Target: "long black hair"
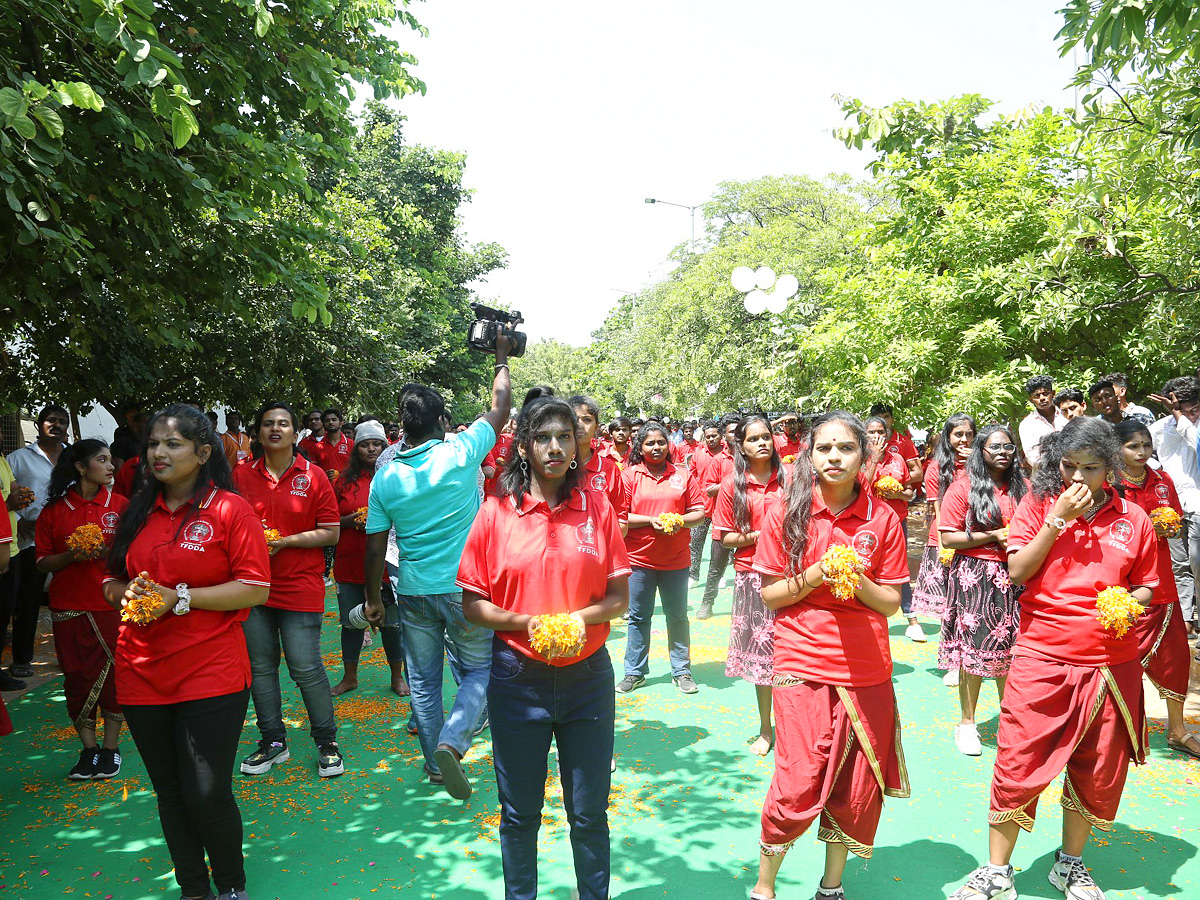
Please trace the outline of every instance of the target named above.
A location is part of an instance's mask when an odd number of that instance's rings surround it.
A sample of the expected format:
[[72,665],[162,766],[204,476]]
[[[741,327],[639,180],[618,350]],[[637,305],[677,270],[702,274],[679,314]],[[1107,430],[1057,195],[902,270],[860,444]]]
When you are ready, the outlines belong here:
[[[655,420],[650,420],[640,427],[632,441],[627,464],[631,466],[641,464],[644,460],[642,445],[651,433],[656,431],[662,434],[667,442],[668,452],[670,448],[670,437],[665,427],[659,422]],[[670,462],[669,452],[664,462]]]
[[90,460],[103,450],[109,449],[109,445],[101,439],[87,438],[65,447],[52,471],[46,498],[47,504],[65,495],[70,488],[80,480],[80,475],[76,468],[77,463],[87,466]]
[[951,445],[950,437],[953,431],[960,425],[964,423],[969,423],[973,432],[978,432],[974,419],[965,413],[957,413],[950,416],[946,421],[941,432],[934,455],[934,461],[938,466],[938,491],[936,499],[929,496],[928,500],[941,500],[954,480],[957,468],[957,450]]
[[1101,419],[1086,416],[1071,419],[1061,431],[1045,436],[1039,446],[1041,460],[1035,472],[1032,487],[1034,496],[1040,499],[1058,496],[1064,489],[1060,466],[1063,458],[1071,453],[1084,452],[1097,455],[1106,465],[1110,482],[1118,479],[1121,471],[1121,443],[1113,426]]
[[[517,451],[517,447],[523,447],[528,455],[532,450],[532,434],[547,421],[557,418],[568,423],[578,443],[578,423],[572,407],[562,398],[549,396],[537,398],[522,406],[518,415],[513,440],[513,448],[500,477],[498,492],[500,496],[512,496],[519,506],[523,503],[524,497],[529,490],[533,475],[529,466]],[[568,497],[580,483],[583,467],[578,464],[578,445],[575,458],[566,475],[561,489],[560,500]]]
[[[199,513],[197,499],[213,487],[234,492],[229,464],[221,441],[208,417],[195,407],[185,404],[171,404],[155,414],[147,425],[146,434],[150,435],[159,422],[174,422],[175,427],[183,438],[193,442],[197,451],[206,444],[210,449],[208,459],[201,465],[192,493],[192,502],[176,531],[174,540]],[[126,557],[129,547],[142,528],[156,500],[165,491],[160,482],[151,475],[132,498],[118,525],[108,560],[109,572],[120,578],[127,578]]]
[[341,471],[333,486],[336,494],[339,499],[343,498],[345,490],[365,475],[369,478],[373,478],[374,472],[374,466],[367,466],[360,459],[358,453],[358,443],[356,442],[353,447],[346,468]]
[[1019,456],[1014,450],[1011,463],[999,481],[993,479],[991,472],[984,458],[984,448],[991,435],[1000,432],[1007,436],[1010,443],[1014,443],[1012,430],[1006,424],[995,424],[985,427],[976,437],[972,452],[966,464],[969,481],[968,507],[965,522],[967,531],[990,531],[1001,527],[1004,523],[1001,509],[996,497],[996,489],[1002,486],[1007,488],[1008,493],[1014,504],[1018,504],[1028,491],[1028,484],[1021,469]]
[[[750,426],[756,423],[764,425],[771,436],[772,432],[770,421],[766,415],[756,413],[748,416],[740,421],[735,431],[735,446],[733,450],[734,463],[733,476],[733,503],[734,523],[741,534],[750,533],[752,526],[746,492],[746,475],[749,465],[743,450],[743,444]],[[780,455],[772,440],[771,470],[776,474],[781,489],[786,487],[786,476]]]
[[787,560],[786,577],[794,577],[804,569],[803,560],[808,546],[809,530],[812,514],[812,496],[816,476],[812,464],[812,449],[815,445],[818,431],[827,424],[840,423],[845,425],[856,438],[860,452],[860,468],[866,458],[868,443],[865,427],[859,417],[850,412],[842,410],[833,410],[816,417],[812,424],[808,449],[797,456],[792,477],[785,493],[785,504],[783,520],[783,542]]

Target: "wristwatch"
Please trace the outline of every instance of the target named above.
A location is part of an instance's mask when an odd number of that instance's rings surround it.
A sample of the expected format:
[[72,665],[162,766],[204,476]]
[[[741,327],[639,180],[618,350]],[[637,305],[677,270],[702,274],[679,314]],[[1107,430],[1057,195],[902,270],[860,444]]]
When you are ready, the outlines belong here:
[[187,583],[178,583],[175,588],[178,598],[173,610],[176,615],[184,615],[190,612],[191,597]]

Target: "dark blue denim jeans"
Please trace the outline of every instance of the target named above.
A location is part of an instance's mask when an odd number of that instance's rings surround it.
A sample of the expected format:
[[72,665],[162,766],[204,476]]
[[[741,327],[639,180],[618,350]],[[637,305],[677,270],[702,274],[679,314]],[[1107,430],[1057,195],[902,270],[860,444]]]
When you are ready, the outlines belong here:
[[670,662],[673,676],[690,674],[690,628],[687,605],[687,589],[688,569],[658,570],[634,566],[629,579],[629,618],[624,669],[627,676],[646,676],[649,672],[649,644],[656,592],[660,598],[666,620]]
[[251,691],[258,727],[264,739],[286,743],[286,729],[282,715],[282,701],[279,672],[281,648],[290,676],[300,690],[309,719],[311,736],[318,747],[336,740],[336,723],[329,680],[322,659],[320,641],[323,614],[319,612],[304,612],[259,606],[251,609],[243,626],[252,672]]
[[506,900],[534,900],[537,896],[537,841],[543,808],[551,738],[556,741],[565,810],[569,825],[577,885],[581,900],[605,900],[609,897],[610,849],[607,813],[614,742],[615,703],[614,674],[605,646],[586,659],[568,666],[552,666],[515,651],[497,637],[494,642],[488,695],[497,790],[501,804],[500,837]]
[[[911,580],[906,582],[902,585],[901,604],[901,611],[902,615],[907,616],[911,615],[912,603],[912,591]],[[907,521],[902,519],[901,523],[906,549],[908,545],[908,536]]]

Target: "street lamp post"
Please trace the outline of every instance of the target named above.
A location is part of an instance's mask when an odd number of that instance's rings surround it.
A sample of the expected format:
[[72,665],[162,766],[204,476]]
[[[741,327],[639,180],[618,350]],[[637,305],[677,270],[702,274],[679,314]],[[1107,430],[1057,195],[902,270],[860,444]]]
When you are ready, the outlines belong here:
[[702,205],[690,205],[680,204],[669,201],[664,201],[654,198],[645,198],[645,203],[650,204],[658,204],[669,205],[689,210],[691,218],[691,237],[690,248],[694,250],[695,234],[695,211]]

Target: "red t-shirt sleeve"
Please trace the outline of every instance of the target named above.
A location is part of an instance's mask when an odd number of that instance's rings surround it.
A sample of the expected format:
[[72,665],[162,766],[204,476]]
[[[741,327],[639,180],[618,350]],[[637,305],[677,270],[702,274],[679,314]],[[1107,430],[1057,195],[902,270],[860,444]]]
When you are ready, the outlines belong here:
[[734,520],[733,501],[734,486],[731,478],[722,482],[716,501],[712,521],[714,539],[719,540],[727,533],[732,533],[738,531]]
[[1044,523],[1044,516],[1042,510],[1044,504],[1031,493],[1024,497],[1014,514],[1009,524],[1009,534],[1007,545],[1010,556],[1014,550],[1024,547],[1037,535]]
[[937,463],[931,463],[926,470],[923,485],[923,489],[926,499],[930,501],[936,501],[938,498],[939,471]]
[[[35,528],[35,559],[39,560],[54,553],[54,538],[57,512],[62,504],[54,502],[49,506],[43,509],[38,518]],[[4,528],[7,530],[11,529],[11,522],[6,510],[0,510],[0,517],[5,520]],[[0,539],[4,539],[1,534]]]
[[941,503],[938,530],[945,532],[966,530],[966,517],[968,510],[968,483],[965,479],[956,482],[951,485]]
[[[1149,587],[1156,588],[1160,583],[1158,572],[1158,540],[1148,516],[1132,503],[1128,505],[1131,513],[1130,518],[1134,519],[1138,528],[1138,551],[1136,560],[1129,574],[1129,584],[1133,587]],[[1134,509],[1143,514],[1139,516],[1132,513]]]
[[247,584],[270,587],[271,581],[270,557],[263,535],[263,526],[249,503],[238,495],[233,501],[227,500],[227,551],[233,578]]
[[685,491],[684,495],[686,512],[691,512],[703,510],[705,505],[705,496],[699,484],[695,479],[688,475],[685,486]]
[[908,436],[903,434],[898,436],[897,447],[904,461],[916,460],[918,457],[914,442]]
[[461,587],[486,598],[491,598],[491,585],[488,550],[494,518],[496,499],[488,498],[484,503],[473,523],[461,556],[456,582]]
[[762,574],[779,577],[785,576],[788,561],[783,543],[782,524],[784,508],[784,503],[775,503],[769,505],[757,542],[753,562],[753,569]]
[[877,568],[875,580],[877,584],[895,585],[907,583],[911,578],[908,566],[907,546],[899,519],[888,509],[887,521],[881,536],[881,548],[879,564]]
[[607,510],[601,510],[602,527],[606,529],[605,541],[609,556],[608,563],[608,579],[631,574],[631,567],[629,563],[624,538],[621,533],[619,516],[615,511]]
[[627,521],[630,503],[627,486],[621,472],[612,464],[610,475],[606,479],[606,491],[618,521]]
[[314,483],[314,500],[316,515],[316,526],[321,527],[330,527],[340,525],[340,517],[338,507],[338,502],[331,483],[324,471],[314,469],[309,471]]

